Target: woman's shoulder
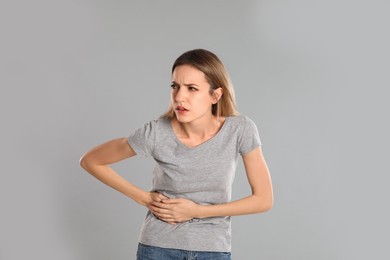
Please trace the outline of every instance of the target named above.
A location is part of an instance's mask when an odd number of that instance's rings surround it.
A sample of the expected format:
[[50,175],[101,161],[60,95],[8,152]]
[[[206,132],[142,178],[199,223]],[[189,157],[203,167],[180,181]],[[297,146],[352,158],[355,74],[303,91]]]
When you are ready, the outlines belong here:
[[231,116],[227,117],[228,122],[227,131],[232,133],[236,133],[240,135],[245,135],[245,134],[257,132],[257,126],[253,120],[249,117],[245,115],[239,114],[240,115]]
[[159,117],[151,120],[146,124],[150,124],[153,129],[157,132],[163,134],[170,130],[171,126],[171,119],[169,118],[163,117]]
[[166,118],[155,118],[153,119],[145,120],[144,123],[133,129],[133,131],[139,131],[141,130],[151,132],[164,130],[162,129],[168,129],[168,128],[170,124],[170,120]]
[[159,117],[159,118],[152,120],[156,123],[155,124],[160,126],[161,127],[165,128],[170,127],[171,123],[171,119],[166,117]]
[[235,115],[227,117],[227,118],[231,123],[231,124],[239,126],[244,126],[249,123],[249,124],[253,124],[254,123],[252,119],[247,116],[242,114],[237,114],[239,115]]

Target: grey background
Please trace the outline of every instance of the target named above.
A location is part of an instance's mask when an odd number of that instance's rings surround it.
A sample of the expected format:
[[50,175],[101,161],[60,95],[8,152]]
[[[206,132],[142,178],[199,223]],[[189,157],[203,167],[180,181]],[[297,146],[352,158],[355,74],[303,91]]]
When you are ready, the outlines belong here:
[[[78,160],[83,153],[102,142],[127,135],[131,130],[160,115],[167,107],[169,95],[170,67],[175,58],[186,50],[202,47],[215,52],[227,66],[235,87],[239,110],[257,122],[263,143],[263,150],[271,172],[275,195],[275,207],[266,214],[235,217],[233,221],[233,259],[388,259],[389,226],[388,191],[389,104],[388,97],[390,60],[389,1],[304,0],[290,1],[112,1],[70,0],[4,1],[0,3],[0,86],[1,140],[0,223],[0,260],[33,259],[82,260],[134,259],[139,229],[146,211],[126,197],[102,184],[79,167]],[[153,161],[139,157],[112,165],[118,172],[130,181],[146,189],[150,187]],[[241,163],[234,186],[234,199],[250,193]]]

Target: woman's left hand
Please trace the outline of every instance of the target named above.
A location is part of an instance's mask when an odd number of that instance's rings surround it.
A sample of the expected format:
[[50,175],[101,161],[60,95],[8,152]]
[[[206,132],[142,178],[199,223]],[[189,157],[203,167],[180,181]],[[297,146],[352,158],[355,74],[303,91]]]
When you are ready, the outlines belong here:
[[190,200],[182,198],[175,198],[171,199],[164,199],[160,201],[152,201],[150,209],[154,215],[158,217],[159,219],[168,223],[173,224],[187,221],[192,219],[196,217],[200,206],[201,205],[197,204]]

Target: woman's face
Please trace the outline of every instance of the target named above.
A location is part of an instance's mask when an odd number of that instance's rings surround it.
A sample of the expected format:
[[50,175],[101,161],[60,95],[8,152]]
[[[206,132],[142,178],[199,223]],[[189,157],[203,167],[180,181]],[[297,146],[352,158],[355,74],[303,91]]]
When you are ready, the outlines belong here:
[[204,119],[209,119],[212,114],[211,110],[212,106],[217,100],[209,93],[210,85],[207,81],[203,72],[189,65],[180,65],[174,69],[172,76],[172,104],[178,121],[183,123],[204,122]]

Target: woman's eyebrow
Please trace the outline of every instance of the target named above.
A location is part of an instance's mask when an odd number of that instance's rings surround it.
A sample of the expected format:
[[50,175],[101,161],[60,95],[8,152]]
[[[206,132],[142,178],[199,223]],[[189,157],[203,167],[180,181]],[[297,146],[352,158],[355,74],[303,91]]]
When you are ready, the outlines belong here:
[[[189,87],[194,86],[198,87],[200,86],[194,83],[188,83],[186,84],[182,84],[185,86]],[[181,84],[176,83],[178,82],[172,81],[172,84],[179,85]]]
[[196,84],[194,83],[191,83],[187,84],[183,84],[188,87],[194,87],[192,86],[200,87]]

